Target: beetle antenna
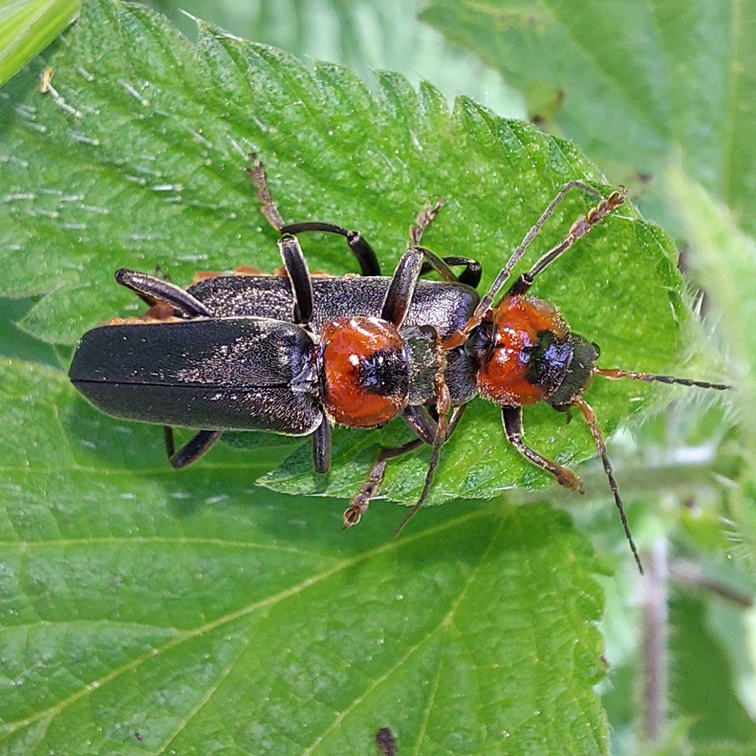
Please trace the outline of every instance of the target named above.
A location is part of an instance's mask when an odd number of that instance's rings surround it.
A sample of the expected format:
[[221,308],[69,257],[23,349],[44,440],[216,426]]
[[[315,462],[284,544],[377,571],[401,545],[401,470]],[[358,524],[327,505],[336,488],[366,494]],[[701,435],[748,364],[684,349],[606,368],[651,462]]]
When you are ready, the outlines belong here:
[[[566,195],[573,189],[579,189],[595,195],[600,195],[596,189],[580,181],[569,181],[550,203],[535,224],[528,232],[499,273],[487,293],[480,300],[475,310],[463,327],[445,339],[444,348],[448,350],[463,345],[487,315],[500,291],[508,281],[515,266],[521,259],[529,246]],[[607,198],[602,198],[585,216],[581,216],[572,226],[564,239],[540,258],[530,272],[520,277],[510,289],[509,294],[524,294],[531,286],[534,278],[578,241],[585,236],[598,224],[625,201],[628,191],[624,188],[614,192]]]
[[617,483],[614,477],[612,467],[609,461],[604,441],[598,426],[596,416],[590,405],[583,398],[577,398],[574,402],[581,410],[594,438],[595,443],[603,464],[604,470],[608,479],[626,536],[640,573],[643,574],[643,568],[639,554],[631,533],[621,497],[620,497]]
[[733,388],[730,385],[670,376],[630,371],[619,369],[603,369],[595,367],[594,373],[610,379],[618,379],[625,378],[650,382],[660,382],[668,384],[680,384],[685,386],[719,390],[729,390]]

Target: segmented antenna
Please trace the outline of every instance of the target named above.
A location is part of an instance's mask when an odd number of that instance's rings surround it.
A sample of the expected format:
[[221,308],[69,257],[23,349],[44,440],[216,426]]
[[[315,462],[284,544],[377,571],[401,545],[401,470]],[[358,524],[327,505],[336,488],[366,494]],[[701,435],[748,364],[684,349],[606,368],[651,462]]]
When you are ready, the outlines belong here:
[[625,533],[640,573],[644,572],[639,554],[631,533],[622,500],[619,494],[618,486],[613,474],[613,470],[608,458],[605,444],[600,429],[598,428],[596,415],[590,405],[583,398],[578,398],[574,402],[580,409],[591,431],[606,474]]
[[733,387],[731,385],[681,378],[672,376],[630,371],[615,368],[613,369],[604,369],[595,367],[594,373],[610,379],[617,379],[626,378],[648,382],[659,382],[667,384],[678,384],[690,387],[698,387],[707,389],[724,390],[729,390]]
[[[580,409],[591,431],[615,500],[616,506],[619,512],[624,531],[641,574],[643,570],[639,554],[630,531],[623,504],[608,456],[602,435],[598,427],[596,415],[593,410],[584,399],[578,398],[574,402]],[[659,382],[667,384],[678,384],[690,387],[719,390],[728,390],[732,388],[730,385],[670,376],[624,370],[616,368],[610,369],[605,369],[594,367],[593,372],[606,378],[613,379],[620,379],[624,378],[649,382]]]

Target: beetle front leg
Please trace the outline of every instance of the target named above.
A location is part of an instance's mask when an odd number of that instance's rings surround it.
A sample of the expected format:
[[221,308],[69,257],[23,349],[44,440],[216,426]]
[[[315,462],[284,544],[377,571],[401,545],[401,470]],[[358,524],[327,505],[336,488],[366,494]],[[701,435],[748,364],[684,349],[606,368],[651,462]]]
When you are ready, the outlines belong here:
[[502,406],[502,416],[505,433],[508,441],[514,446],[516,450],[532,464],[550,473],[560,485],[580,493],[585,493],[580,479],[573,471],[546,458],[526,445],[522,439],[524,433],[522,421],[522,407]]
[[186,317],[212,317],[213,315],[204,304],[183,289],[168,281],[143,273],[122,268],[116,271],[115,276],[117,283],[137,293],[144,301],[152,306],[159,302],[164,302]]

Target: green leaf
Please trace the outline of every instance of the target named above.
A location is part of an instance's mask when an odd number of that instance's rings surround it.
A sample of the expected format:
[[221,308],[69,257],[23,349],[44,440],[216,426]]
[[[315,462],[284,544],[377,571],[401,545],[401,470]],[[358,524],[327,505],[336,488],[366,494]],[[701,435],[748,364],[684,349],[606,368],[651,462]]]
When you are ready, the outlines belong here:
[[[753,63],[753,50],[756,45],[756,1],[713,3],[703,0],[670,0],[626,3],[622,0],[589,0],[577,4],[568,0],[514,0],[505,4],[492,0],[460,3],[456,0],[433,0],[421,17],[482,58],[529,98],[532,112],[541,114],[544,101],[558,102],[553,124],[588,150],[589,154],[604,165],[612,165],[628,184],[640,173],[644,181],[657,179],[671,159],[681,157],[685,173],[728,204],[751,234],[756,228],[756,179],[752,167],[756,161],[756,145],[751,137],[756,121],[756,68]],[[664,203],[666,186],[652,184],[658,210]]]
[[756,558],[756,521],[753,515],[754,492],[756,488],[752,461],[756,452],[756,332],[756,299],[753,282],[753,262],[756,255],[756,241],[738,228],[737,220],[729,210],[677,168],[669,171],[666,178],[674,199],[672,204],[692,245],[692,263],[701,280],[706,281],[708,291],[720,317],[723,332],[730,336],[728,351],[738,390],[733,400],[737,405],[741,419],[735,450],[741,460],[740,470],[728,501],[729,509],[723,514],[736,525],[736,533],[729,533],[730,540],[737,540],[740,554],[748,557],[752,566]]
[[[279,263],[274,233],[264,225],[245,172],[248,151],[262,154],[273,190],[286,220],[321,219],[360,229],[375,246],[388,272],[406,246],[407,226],[428,198],[441,194],[448,204],[423,240],[439,254],[466,254],[482,261],[488,282],[561,186],[577,176],[601,186],[603,176],[569,142],[544,136],[524,123],[500,119],[470,100],[460,99],[452,112],[429,84],[414,92],[400,76],[381,73],[377,98],[344,69],[318,63],[312,71],[281,51],[241,41],[200,23],[196,49],[146,9],[99,2],[50,61],[56,68],[56,96],[44,95],[33,85],[35,70],[13,82],[0,114],[8,126],[0,147],[7,192],[0,200],[0,260],[3,264],[2,293],[10,296],[45,295],[21,325],[47,340],[71,343],[85,330],[117,313],[138,314],[142,303],[112,283],[112,271],[121,265],[149,271],[159,266],[178,283],[188,283],[197,270],[231,270],[243,263],[270,270]],[[540,278],[535,293],[558,304],[573,328],[601,344],[604,365],[658,371],[677,371],[686,317],[674,251],[661,230],[642,221],[627,204]],[[497,410],[476,401],[444,452],[431,502],[459,496],[489,498],[509,485],[543,486],[552,482],[505,445]],[[396,422],[383,433],[347,432],[336,440],[336,464],[330,476],[314,478],[305,448],[266,482],[284,491],[353,496],[379,444],[409,437]],[[543,453],[566,463],[594,453],[589,429],[543,406],[526,411],[527,439]],[[593,386],[589,396],[607,433],[641,408],[658,388],[626,383]],[[384,495],[408,504],[419,494],[427,463],[423,454],[390,466]],[[596,201],[577,192],[564,201],[528,254],[529,262],[565,235],[575,219]],[[339,273],[354,269],[341,240],[305,239],[304,244],[312,269]]]
[[15,325],[15,321],[22,319],[31,307],[31,303],[27,300],[19,300],[0,298],[0,355],[4,357],[15,357],[30,360],[35,360],[49,364],[56,365],[60,364],[54,348],[47,343],[33,338],[19,330]]
[[[689,736],[692,741],[703,744],[719,741],[724,742],[753,741],[756,734],[753,722],[735,695],[732,684],[712,686],[709,682],[721,674],[721,670],[728,667],[728,662],[721,647],[712,636],[710,627],[707,627],[704,608],[701,601],[692,597],[682,596],[671,601],[671,621],[677,632],[670,638],[671,670],[670,696],[674,707],[678,711],[683,711],[695,721],[691,724]],[[731,625],[739,614],[731,609],[729,618]]]
[[485,66],[474,54],[455,45],[445,44],[440,33],[417,19],[420,6],[419,0],[320,0],[313,2],[298,0],[257,0],[253,3],[236,0],[218,3],[211,0],[152,0],[151,5],[164,14],[183,32],[192,39],[197,29],[187,12],[223,28],[232,30],[236,35],[281,48],[304,60],[317,59],[345,65],[362,79],[372,83],[375,71],[388,68],[403,73],[414,85],[427,78],[449,99],[463,92],[502,115],[522,118],[525,113],[523,98],[503,82],[500,75]]
[[390,725],[405,752],[521,754],[569,747],[580,753],[606,753],[607,728],[593,685],[604,675],[596,626],[603,596],[590,571],[597,569],[585,538],[576,534],[565,515],[546,505],[446,507],[424,516],[412,533],[397,541],[387,537],[396,515],[377,510],[363,526],[345,535],[340,528],[340,502],[298,500],[249,485],[252,475],[239,474],[239,453],[220,449],[207,464],[180,475],[164,467],[158,441],[147,427],[113,423],[84,405],[59,370],[4,360],[0,365],[2,417],[0,499],[0,747],[4,753],[177,751],[301,754],[371,754],[376,730]]
[[81,0],[0,0],[0,85],[8,80],[59,35],[78,15]]
[[743,431],[749,439],[751,449],[756,450],[756,411],[756,302],[754,298],[753,263],[756,253],[756,243],[753,238],[739,230],[737,220],[728,208],[717,201],[678,167],[669,171],[666,177],[673,199],[672,204],[692,245],[695,254],[692,259],[699,277],[707,282],[707,290],[715,302],[726,332],[737,336],[731,340],[731,361],[737,374],[741,405],[744,416]]

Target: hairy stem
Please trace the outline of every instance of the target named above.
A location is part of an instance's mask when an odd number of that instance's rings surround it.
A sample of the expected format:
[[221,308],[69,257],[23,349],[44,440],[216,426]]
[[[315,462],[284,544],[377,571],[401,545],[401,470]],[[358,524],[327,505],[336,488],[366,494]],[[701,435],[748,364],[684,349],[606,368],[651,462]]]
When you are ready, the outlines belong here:
[[649,746],[660,743],[664,737],[667,718],[668,671],[667,663],[668,609],[668,543],[660,536],[643,556],[646,572],[641,581],[642,640],[642,673],[640,689],[641,703],[640,741]]

